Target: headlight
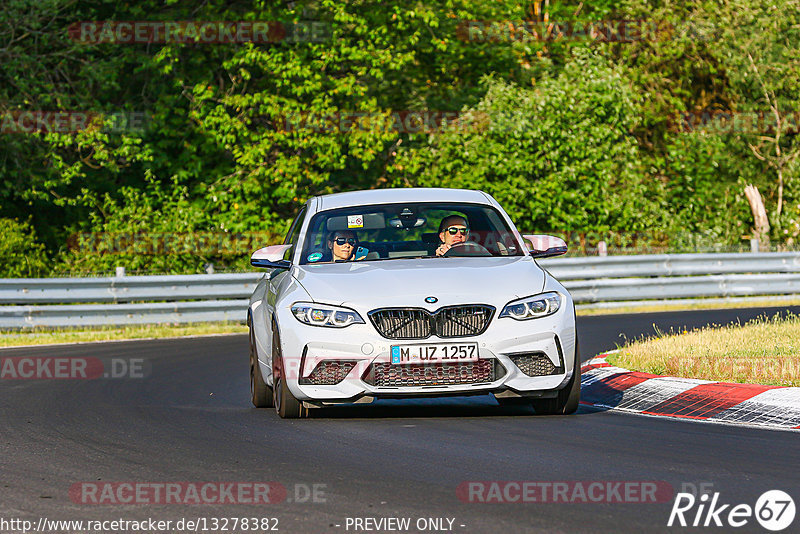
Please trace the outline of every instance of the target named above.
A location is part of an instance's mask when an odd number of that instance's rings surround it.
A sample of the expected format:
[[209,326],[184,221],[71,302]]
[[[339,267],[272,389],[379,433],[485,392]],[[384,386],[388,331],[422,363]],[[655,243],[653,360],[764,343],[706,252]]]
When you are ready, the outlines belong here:
[[510,317],[517,320],[525,320],[547,316],[553,314],[559,310],[561,302],[561,296],[555,292],[548,292],[510,302],[504,308],[498,317]]
[[309,325],[339,328],[347,327],[352,324],[361,323],[365,323],[358,313],[349,309],[340,307],[309,303],[300,302],[293,305],[291,309],[294,316],[301,322]]

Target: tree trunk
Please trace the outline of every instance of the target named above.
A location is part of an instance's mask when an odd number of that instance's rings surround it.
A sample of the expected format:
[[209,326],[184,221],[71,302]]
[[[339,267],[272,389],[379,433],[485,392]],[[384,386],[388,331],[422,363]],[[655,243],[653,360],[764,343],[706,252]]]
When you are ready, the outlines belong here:
[[744,191],[750,205],[754,220],[754,234],[760,241],[762,250],[768,250],[769,244],[769,232],[770,226],[762,198],[756,186],[751,184],[745,187]]

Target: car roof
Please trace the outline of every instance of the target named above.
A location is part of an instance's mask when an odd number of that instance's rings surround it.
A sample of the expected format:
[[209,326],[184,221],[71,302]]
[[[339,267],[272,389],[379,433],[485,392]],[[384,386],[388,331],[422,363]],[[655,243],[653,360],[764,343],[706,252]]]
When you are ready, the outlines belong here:
[[490,197],[482,191],[462,189],[438,188],[391,188],[389,189],[379,189],[355,191],[338,193],[316,197],[318,203],[315,211],[320,211],[362,205],[415,202],[442,202],[473,203],[491,205]]

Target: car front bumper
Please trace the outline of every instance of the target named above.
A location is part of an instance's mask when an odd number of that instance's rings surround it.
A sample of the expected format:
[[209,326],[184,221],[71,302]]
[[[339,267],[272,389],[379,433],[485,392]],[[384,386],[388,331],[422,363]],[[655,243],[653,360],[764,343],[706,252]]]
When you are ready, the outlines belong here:
[[[302,324],[287,310],[279,313],[281,348],[284,360],[286,383],[293,395],[299,400],[317,404],[354,402],[385,397],[411,397],[478,394],[492,392],[499,396],[518,396],[547,397],[565,385],[574,372],[575,320],[573,303],[568,295],[563,295],[563,301],[559,311],[550,316],[522,321],[494,316],[486,331],[477,336],[444,339],[433,336],[423,340],[392,340],[382,337],[368,320],[366,324],[355,324],[342,329],[319,327]],[[390,352],[393,345],[398,345],[476,343],[480,360],[486,360],[494,369],[494,374],[487,380],[476,383],[437,383],[446,381],[429,380],[423,385],[382,386],[368,383],[367,377],[371,367],[377,364],[391,364]],[[340,382],[330,385],[304,384],[319,363],[324,361],[337,361],[353,367]],[[527,376],[511,359],[521,354],[545,354],[558,373],[539,376]],[[357,309],[364,318],[366,313]]]

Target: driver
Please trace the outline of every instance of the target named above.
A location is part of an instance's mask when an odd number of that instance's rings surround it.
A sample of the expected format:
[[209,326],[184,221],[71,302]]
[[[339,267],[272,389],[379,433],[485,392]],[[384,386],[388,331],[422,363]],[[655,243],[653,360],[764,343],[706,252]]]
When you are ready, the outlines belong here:
[[346,230],[335,231],[330,233],[327,240],[327,245],[331,253],[331,261],[336,262],[353,261],[358,243],[358,239],[354,232]]
[[466,242],[469,232],[468,224],[465,218],[459,215],[451,215],[443,218],[439,226],[439,238],[442,243],[435,251],[436,256],[442,256],[448,252],[452,246]]

